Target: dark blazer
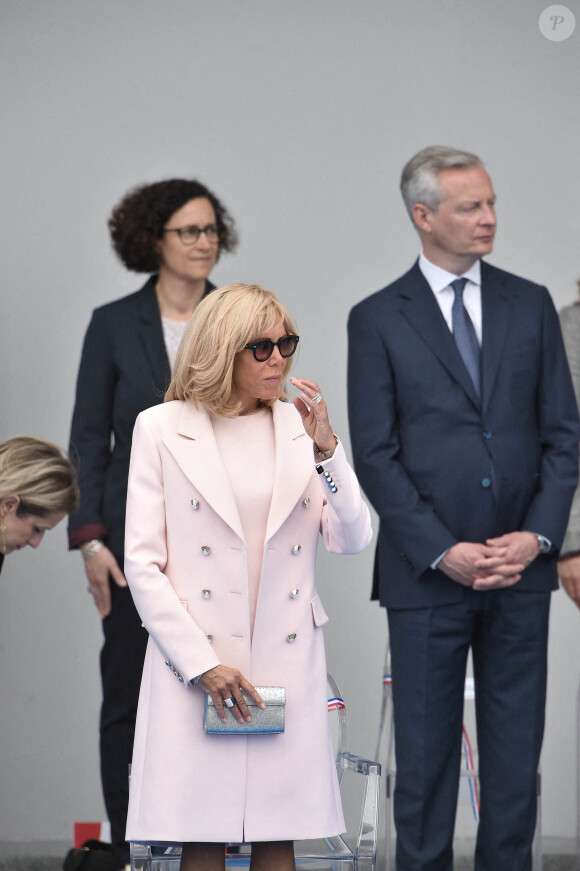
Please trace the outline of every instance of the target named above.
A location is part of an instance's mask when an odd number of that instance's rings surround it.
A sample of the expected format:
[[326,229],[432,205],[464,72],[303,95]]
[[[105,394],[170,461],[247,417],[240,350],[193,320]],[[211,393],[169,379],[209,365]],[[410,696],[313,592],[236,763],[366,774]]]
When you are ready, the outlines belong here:
[[482,262],[482,397],[479,401],[437,302],[417,263],[406,275],[354,307],[349,318],[349,415],[356,474],[381,520],[375,562],[374,595],[387,607],[407,608],[451,603],[463,597],[463,587],[429,566],[456,541],[482,542],[487,538],[519,529],[544,534],[554,544],[554,554],[538,557],[525,571],[515,590],[549,590],[557,587],[556,555],[562,541],[578,473],[578,441],[580,433],[577,409],[556,313],[547,289]]
[[[125,507],[132,434],[137,415],[146,408],[161,403],[170,381],[171,371],[163,336],[161,318],[155,292],[156,274],[139,291],[96,309],[86,332],[78,376],[70,442],[70,452],[78,467],[81,507],[69,518],[69,546],[73,548],[92,538],[103,538],[118,560],[123,558],[124,546]],[[206,295],[215,286],[206,281]]]
[[[577,400],[580,406],[580,304],[575,303],[562,309],[559,316],[563,339]],[[573,500],[565,538],[562,545],[562,553],[572,553],[580,550],[580,487],[577,487]]]

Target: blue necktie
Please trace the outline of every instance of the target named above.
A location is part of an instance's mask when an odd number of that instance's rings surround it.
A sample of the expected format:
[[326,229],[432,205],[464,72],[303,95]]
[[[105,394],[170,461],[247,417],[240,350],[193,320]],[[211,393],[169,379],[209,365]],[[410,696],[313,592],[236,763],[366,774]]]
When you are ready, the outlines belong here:
[[456,295],[452,308],[452,328],[455,341],[460,354],[473,383],[478,396],[480,395],[480,350],[475,329],[463,302],[463,291],[468,279],[460,278],[453,281],[450,285]]

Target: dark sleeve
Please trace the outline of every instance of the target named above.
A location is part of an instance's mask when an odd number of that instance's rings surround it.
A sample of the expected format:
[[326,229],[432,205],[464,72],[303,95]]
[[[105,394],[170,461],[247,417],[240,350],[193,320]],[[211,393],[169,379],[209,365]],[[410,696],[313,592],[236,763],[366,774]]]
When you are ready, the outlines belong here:
[[573,495],[578,479],[578,444],[580,436],[580,429],[575,395],[561,333],[558,316],[548,291],[544,287],[542,342],[542,365],[537,407],[542,454],[540,485],[530,506],[521,528],[540,533],[548,538],[558,550],[561,546],[568,520]]
[[117,374],[107,314],[100,310],[95,310],[85,336],[77,382],[69,450],[77,466],[80,494],[80,508],[69,518],[69,547],[74,548],[93,538],[105,538],[108,531],[103,521],[103,498],[105,474],[111,459],[112,417]]
[[[577,402],[580,406],[580,305],[574,304],[563,310],[560,314],[560,321],[564,343]],[[580,553],[580,487],[577,486],[573,499],[571,511],[565,538],[562,547],[562,554],[571,555]]]
[[436,514],[431,504],[422,498],[400,461],[400,446],[398,433],[396,387],[387,350],[380,334],[376,314],[372,306],[363,304],[354,308],[349,318],[348,399],[350,432],[355,468],[359,481],[382,522],[382,527],[393,543],[410,562],[418,575],[424,571],[444,552],[456,543],[456,539]]

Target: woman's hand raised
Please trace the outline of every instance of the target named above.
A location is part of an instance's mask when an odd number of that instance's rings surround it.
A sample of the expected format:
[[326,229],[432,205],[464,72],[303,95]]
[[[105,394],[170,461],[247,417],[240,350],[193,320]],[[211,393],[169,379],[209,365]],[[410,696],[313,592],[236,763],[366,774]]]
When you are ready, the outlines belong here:
[[329,421],[327,407],[317,383],[309,380],[291,377],[290,381],[301,393],[300,397],[294,397],[293,402],[300,414],[306,432],[313,441],[320,452],[324,452],[327,459],[332,455],[336,446],[336,439]]

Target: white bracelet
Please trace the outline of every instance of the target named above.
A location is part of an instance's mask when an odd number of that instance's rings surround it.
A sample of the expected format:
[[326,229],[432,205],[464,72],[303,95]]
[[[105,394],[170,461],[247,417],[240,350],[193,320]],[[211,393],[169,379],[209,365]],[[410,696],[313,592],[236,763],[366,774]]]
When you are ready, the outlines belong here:
[[92,556],[99,552],[104,547],[104,543],[101,540],[95,539],[81,545],[80,548],[82,556],[85,561],[89,560]]

